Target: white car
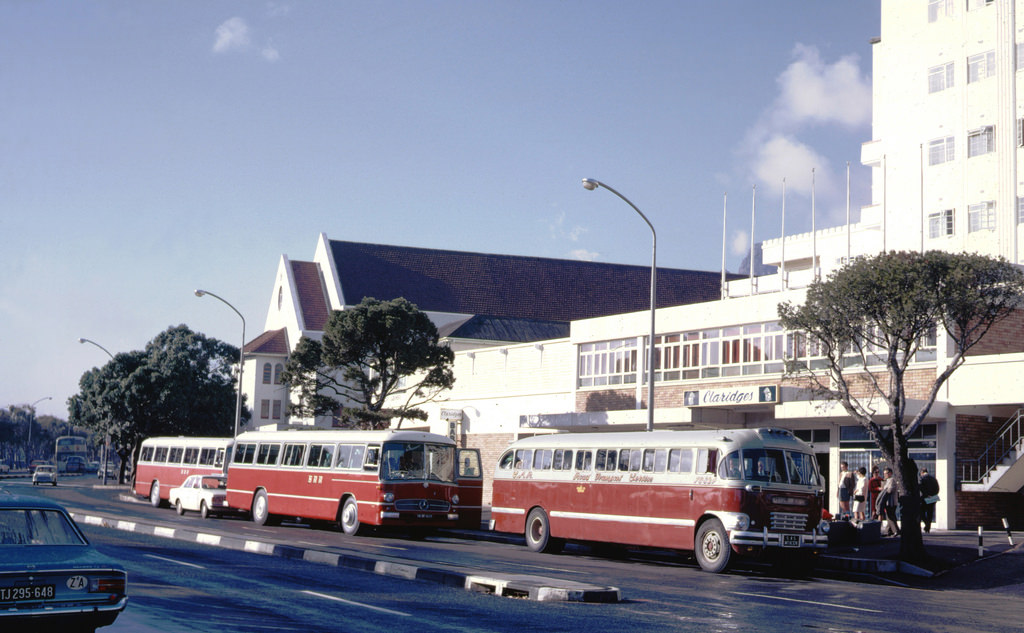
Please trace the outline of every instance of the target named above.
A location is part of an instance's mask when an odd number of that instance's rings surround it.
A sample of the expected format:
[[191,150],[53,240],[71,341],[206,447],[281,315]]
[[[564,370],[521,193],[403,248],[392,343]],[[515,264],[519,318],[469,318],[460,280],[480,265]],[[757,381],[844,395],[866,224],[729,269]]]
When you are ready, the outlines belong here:
[[32,477],[32,484],[36,485],[44,483],[49,483],[56,487],[58,475],[56,467],[52,465],[40,465],[35,468]]
[[176,510],[179,515],[183,515],[187,511],[196,511],[205,519],[212,513],[222,514],[229,511],[226,500],[226,476],[217,474],[215,475],[191,475],[178,487],[171,489],[169,493],[169,502]]

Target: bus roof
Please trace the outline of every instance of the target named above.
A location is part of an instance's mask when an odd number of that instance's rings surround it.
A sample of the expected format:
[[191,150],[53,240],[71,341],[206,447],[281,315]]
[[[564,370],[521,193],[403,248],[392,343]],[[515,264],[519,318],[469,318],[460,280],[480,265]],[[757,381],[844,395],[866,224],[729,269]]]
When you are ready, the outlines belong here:
[[251,431],[240,434],[237,438],[237,442],[252,441],[298,442],[377,443],[394,441],[421,442],[450,445],[455,445],[454,441],[449,437],[422,431],[402,430],[352,430],[330,429],[311,429],[309,430],[262,431]]
[[143,441],[143,446],[177,446],[218,445],[225,445],[230,444],[233,440],[232,438],[218,437],[199,437],[177,436],[165,436],[163,437],[151,437]]
[[808,447],[788,430],[773,428],[750,429],[689,430],[641,432],[562,433],[539,435],[521,439],[510,444],[509,448],[640,448],[696,446],[717,446],[725,450],[744,447],[748,445],[782,447]]

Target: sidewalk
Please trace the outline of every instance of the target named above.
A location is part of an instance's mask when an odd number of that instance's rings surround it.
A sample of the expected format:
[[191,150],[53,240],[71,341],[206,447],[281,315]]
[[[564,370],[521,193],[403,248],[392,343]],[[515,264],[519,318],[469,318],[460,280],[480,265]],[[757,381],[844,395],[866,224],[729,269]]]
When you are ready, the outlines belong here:
[[[1006,533],[993,530],[985,531],[982,536],[982,549],[979,554],[979,537],[976,531],[955,530],[935,531],[923,534],[925,550],[933,560],[923,567],[899,562],[900,541],[899,537],[884,537],[873,543],[837,546],[829,549],[819,562],[819,567],[837,570],[881,574],[897,574],[925,579],[945,578],[940,584],[949,587],[961,585],[965,588],[973,588],[980,579],[977,575],[990,576],[989,565],[982,565],[1006,555],[1024,555],[1024,534],[1015,534],[1011,545]],[[1020,560],[1015,558],[1012,564],[1017,575],[1007,580],[1024,584],[1024,568],[1020,564]]]

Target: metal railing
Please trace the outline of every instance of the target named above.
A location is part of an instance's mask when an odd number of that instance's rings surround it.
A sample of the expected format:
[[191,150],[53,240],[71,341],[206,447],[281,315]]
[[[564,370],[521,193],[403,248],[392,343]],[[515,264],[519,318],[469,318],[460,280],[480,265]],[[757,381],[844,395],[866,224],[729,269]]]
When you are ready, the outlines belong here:
[[1024,408],[1009,419],[997,433],[997,437],[993,440],[977,459],[961,461],[960,483],[980,483],[1012,452],[1020,447],[1024,425]]

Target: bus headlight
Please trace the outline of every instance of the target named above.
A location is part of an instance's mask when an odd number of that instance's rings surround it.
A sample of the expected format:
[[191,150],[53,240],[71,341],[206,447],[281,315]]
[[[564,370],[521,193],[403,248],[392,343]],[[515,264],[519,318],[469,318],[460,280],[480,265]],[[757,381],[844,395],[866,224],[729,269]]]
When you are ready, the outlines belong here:
[[750,520],[749,516],[743,513],[719,512],[712,512],[722,523],[724,528],[730,531],[734,530],[745,531],[750,527]]
[[458,495],[456,494],[452,496],[451,501],[453,505],[458,505],[460,500]]
[[386,492],[383,496],[383,501],[387,503],[392,503],[394,500],[394,494],[391,492]]
[[828,534],[830,527],[830,523],[823,519],[819,522],[818,531],[823,534]]

